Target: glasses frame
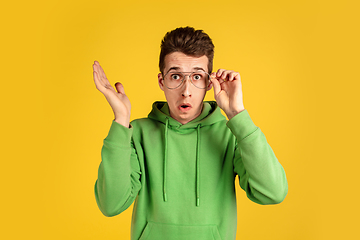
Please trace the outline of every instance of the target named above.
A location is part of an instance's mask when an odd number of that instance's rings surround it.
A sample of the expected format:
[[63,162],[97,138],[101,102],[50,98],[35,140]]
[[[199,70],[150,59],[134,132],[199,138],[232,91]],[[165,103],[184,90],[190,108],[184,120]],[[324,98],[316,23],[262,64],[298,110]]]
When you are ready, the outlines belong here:
[[[176,87],[175,88],[171,88],[166,85],[166,81],[165,80],[166,76],[170,73],[174,73],[174,72],[169,71],[164,75],[163,76],[164,85],[169,89],[176,89],[180,87],[183,83],[188,75],[189,78],[191,83],[197,88],[202,89],[206,89],[208,87],[208,83],[204,88],[201,88],[197,86],[193,83],[192,78],[190,76],[195,73],[202,72],[206,73],[208,77],[207,81],[211,82],[210,78],[210,74],[202,70],[197,70],[199,71],[187,72],[175,71],[175,73],[176,73],[180,73],[184,75],[184,77],[180,84]],[[184,74],[187,73],[189,74]]]

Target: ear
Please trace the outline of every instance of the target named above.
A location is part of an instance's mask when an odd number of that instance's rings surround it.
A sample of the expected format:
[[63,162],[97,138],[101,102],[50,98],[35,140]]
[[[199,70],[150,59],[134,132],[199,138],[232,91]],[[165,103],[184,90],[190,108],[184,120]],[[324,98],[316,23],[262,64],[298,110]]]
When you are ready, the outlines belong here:
[[158,76],[158,83],[161,90],[164,91],[164,85],[162,73],[159,73]]
[[212,83],[211,80],[207,88],[206,87],[206,91],[208,91],[212,89]]

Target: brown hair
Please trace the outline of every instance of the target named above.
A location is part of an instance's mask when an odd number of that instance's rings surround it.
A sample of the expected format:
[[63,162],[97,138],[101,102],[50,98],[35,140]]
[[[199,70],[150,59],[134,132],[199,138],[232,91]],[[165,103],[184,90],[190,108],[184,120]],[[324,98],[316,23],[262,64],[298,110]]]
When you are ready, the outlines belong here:
[[181,52],[187,55],[196,57],[200,57],[206,55],[208,59],[208,72],[211,73],[213,68],[214,46],[210,37],[202,30],[196,30],[192,27],[181,27],[166,33],[161,43],[161,49],[159,61],[159,69],[162,74],[165,67],[165,56],[174,52]]

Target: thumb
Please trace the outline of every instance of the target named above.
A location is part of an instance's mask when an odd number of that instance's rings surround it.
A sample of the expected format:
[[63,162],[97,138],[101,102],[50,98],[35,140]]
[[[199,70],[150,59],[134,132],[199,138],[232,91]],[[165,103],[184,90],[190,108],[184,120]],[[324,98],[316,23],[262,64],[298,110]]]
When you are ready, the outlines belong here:
[[210,78],[210,79],[212,83],[214,88],[214,92],[215,96],[219,94],[221,90],[221,87],[219,82],[213,74],[212,74]]
[[124,88],[122,84],[120,82],[116,82],[118,83],[115,83],[115,87],[118,93],[125,94]]

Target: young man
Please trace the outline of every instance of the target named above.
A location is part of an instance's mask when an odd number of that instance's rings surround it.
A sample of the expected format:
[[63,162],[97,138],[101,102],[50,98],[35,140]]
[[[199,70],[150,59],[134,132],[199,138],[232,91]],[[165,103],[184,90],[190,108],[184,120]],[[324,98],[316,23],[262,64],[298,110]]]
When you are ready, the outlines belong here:
[[[221,69],[212,73],[214,46],[208,35],[202,31],[188,27],[176,29],[166,34],[161,45],[158,81],[159,86],[164,92],[167,102],[155,102],[148,118],[133,120],[130,125],[130,102],[121,83],[115,83],[116,92],[111,86],[98,62],[93,65],[95,83],[98,90],[104,94],[113,110],[115,117],[102,149],[102,158],[95,187],[96,202],[105,216],[115,216],[129,207],[134,201],[131,235],[131,239],[151,240],[156,239],[202,240],[217,239],[227,240],[236,238],[237,216],[234,179],[238,175],[241,188],[245,190],[249,199],[260,204],[274,204],[282,202],[287,193],[287,182],[285,173],[260,129],[255,126],[244,107],[243,102],[240,76],[238,72]],[[213,87],[216,101],[203,102],[206,92]],[[226,113],[229,121],[221,114],[219,107]]]

